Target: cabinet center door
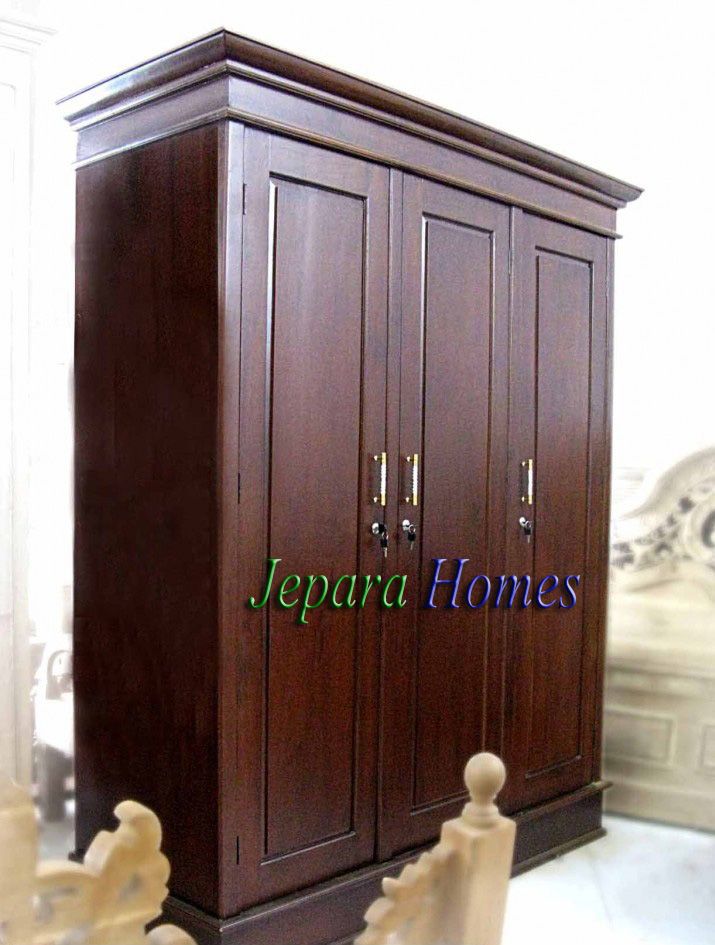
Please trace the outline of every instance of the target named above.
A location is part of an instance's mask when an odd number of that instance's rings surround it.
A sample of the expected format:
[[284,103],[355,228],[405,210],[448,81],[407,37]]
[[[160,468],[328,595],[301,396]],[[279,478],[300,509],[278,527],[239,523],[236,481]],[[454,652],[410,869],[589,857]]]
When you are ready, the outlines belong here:
[[[239,892],[241,906],[299,888],[374,859],[377,717],[378,607],[348,607],[349,577],[332,598],[335,582],[343,575],[359,577],[353,597],[358,603],[364,575],[375,575],[382,567],[381,548],[371,529],[379,484],[379,457],[385,447],[388,172],[383,168],[296,142],[248,130],[245,151],[246,207],[243,260],[240,432],[239,576],[241,601],[239,621],[237,806],[240,823]],[[278,558],[270,603],[255,611],[245,604],[250,594],[261,602],[270,558]],[[329,584],[322,606],[308,610],[301,622],[302,604],[311,574],[315,578],[309,601],[315,605]],[[288,583],[282,606],[275,597],[279,584],[290,575],[298,575]]]
[[[407,606],[384,616],[382,690],[382,776],[379,849],[382,857],[435,838],[443,820],[456,815],[464,801],[463,769],[468,758],[485,745],[486,717],[489,709],[486,674],[489,615],[487,609],[471,610],[462,601],[467,582],[476,573],[487,573],[499,556],[506,418],[509,210],[495,202],[405,175],[402,204],[400,383],[398,428],[396,519],[399,524],[395,565],[399,573],[407,575]],[[444,559],[438,578],[455,578],[459,559],[465,559],[457,609],[449,607],[451,588],[441,584],[434,597],[435,610],[425,607],[437,559]],[[415,540],[411,543],[401,525],[406,520],[416,527]]]

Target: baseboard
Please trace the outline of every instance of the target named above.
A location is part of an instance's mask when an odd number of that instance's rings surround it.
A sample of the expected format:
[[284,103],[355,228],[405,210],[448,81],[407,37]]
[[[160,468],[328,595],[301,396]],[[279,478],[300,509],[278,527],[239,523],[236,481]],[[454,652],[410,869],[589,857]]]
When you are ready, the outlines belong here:
[[[291,895],[251,909],[227,919],[219,919],[171,895],[165,904],[163,920],[179,925],[195,938],[198,945],[350,945],[363,926],[363,916],[369,905],[380,895],[382,879],[399,873],[406,864],[416,859],[425,848],[405,852],[385,863],[373,864]],[[513,875],[518,874],[602,836],[605,832],[601,826],[602,794],[608,783],[599,781],[574,792],[516,814],[517,834]]]
[[702,791],[687,790],[677,785],[653,785],[641,782],[631,781],[621,778],[609,793],[606,808],[607,812],[703,830],[715,831],[715,806],[712,801],[712,795]]

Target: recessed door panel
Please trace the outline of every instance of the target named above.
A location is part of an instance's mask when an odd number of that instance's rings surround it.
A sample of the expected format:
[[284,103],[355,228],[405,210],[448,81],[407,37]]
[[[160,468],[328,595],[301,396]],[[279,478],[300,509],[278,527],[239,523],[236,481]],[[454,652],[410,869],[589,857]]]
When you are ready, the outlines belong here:
[[[418,601],[425,603],[434,558],[485,560],[487,553],[487,502],[489,410],[488,390],[491,322],[492,233],[475,227],[427,216],[423,217],[424,279],[421,317],[424,327],[422,486],[423,501],[418,530],[421,562]],[[415,764],[413,805],[418,808],[463,795],[463,761],[481,744],[483,717],[484,622],[463,608],[461,613],[427,610],[419,606],[417,631]],[[449,592],[442,592],[435,598],[439,603]]]
[[[334,581],[342,574],[359,574],[361,413],[364,241],[365,198],[332,192],[310,182],[272,181],[274,243],[269,278],[275,283],[272,322],[271,456],[269,494],[269,549],[301,574],[326,575]],[[357,612],[325,608],[310,614],[308,626],[297,626],[295,609],[269,611],[266,774],[266,853],[272,857],[352,831],[354,753],[350,749],[355,723],[355,677],[359,623]],[[296,817],[296,797],[300,798],[301,815]]]
[[[538,313],[535,468],[538,472],[539,493],[538,498],[539,528],[534,534],[534,581],[552,573],[561,578],[570,575],[584,575],[587,525],[590,330],[592,311],[592,263],[563,256],[544,249],[535,257]],[[543,597],[548,607],[534,609],[534,677],[541,684],[534,686],[532,709],[534,720],[529,749],[529,775],[572,762],[580,754],[580,711],[583,699],[581,670],[584,648],[583,596],[578,594],[575,606],[563,610],[554,593]]]
[[[533,804],[589,783],[594,775],[594,739],[599,645],[602,637],[602,571],[605,537],[603,515],[606,457],[605,405],[606,241],[600,237],[524,214],[519,221],[518,299],[513,325],[510,483],[507,526],[510,568],[532,577],[532,606],[510,610],[506,665],[505,757],[510,775],[505,798],[511,809]],[[533,502],[529,503],[521,462],[533,461]],[[538,598],[538,584],[552,574],[559,586]],[[534,523],[530,539],[517,522],[522,515]],[[564,586],[569,576],[574,595]]]
[[[494,203],[415,178],[405,177],[403,197],[399,449],[400,464],[395,515],[399,525],[406,519],[417,527],[414,544],[399,527],[394,565],[408,576],[409,600],[403,611],[387,616],[383,640],[383,783],[380,846],[383,855],[432,839],[443,820],[456,812],[464,798],[463,770],[467,759],[485,743],[488,612],[446,607],[452,591],[444,586],[435,594],[436,609],[425,608],[436,559],[445,559],[439,577],[455,576],[458,558],[469,559],[465,569],[485,570],[496,551],[491,544],[493,494],[490,458],[493,370],[492,354],[506,325],[508,254],[508,210]],[[413,482],[416,453],[418,470]]]
[[[247,763],[238,767],[239,810],[244,807],[241,864],[245,868],[244,903],[289,891],[373,858],[376,763],[378,608],[332,608],[329,596],[300,622],[301,602],[309,575],[324,575],[331,586],[341,575],[375,574],[383,566],[379,544],[370,531],[376,454],[385,450],[385,413],[388,174],[381,168],[290,141],[250,132],[247,136],[241,407],[241,584],[243,600],[264,588],[268,558],[279,558],[274,586],[293,573],[303,581],[284,596],[289,608],[272,601],[259,611],[244,609],[240,628],[239,743]],[[324,586],[320,578],[311,595],[314,604]]]

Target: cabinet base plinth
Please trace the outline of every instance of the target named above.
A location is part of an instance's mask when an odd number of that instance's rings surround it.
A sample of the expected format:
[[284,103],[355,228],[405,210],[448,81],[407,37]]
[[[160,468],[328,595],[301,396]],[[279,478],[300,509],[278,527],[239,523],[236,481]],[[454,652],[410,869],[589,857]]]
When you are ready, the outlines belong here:
[[513,875],[519,874],[603,836],[605,832],[602,826],[603,791],[611,785],[605,781],[597,781],[571,793],[513,815],[517,825]]
[[[363,916],[369,905],[380,895],[382,878],[399,873],[406,864],[419,856],[421,849],[402,854],[386,862],[368,866],[294,894],[250,909],[228,919],[220,919],[172,896],[166,900],[162,920],[176,924],[193,936],[199,945],[350,945],[363,924]],[[517,827],[514,874],[520,873],[604,835],[602,824],[602,793],[607,783],[596,782],[582,789],[515,815]]]

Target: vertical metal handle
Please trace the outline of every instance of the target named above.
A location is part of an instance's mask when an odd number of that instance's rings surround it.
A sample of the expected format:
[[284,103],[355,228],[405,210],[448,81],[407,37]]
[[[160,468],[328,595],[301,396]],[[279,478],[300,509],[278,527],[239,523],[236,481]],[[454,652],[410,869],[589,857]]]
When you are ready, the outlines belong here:
[[411,495],[405,496],[405,502],[414,506],[418,506],[419,480],[419,454],[415,453],[406,456],[405,458],[409,466],[411,473]]
[[387,493],[387,453],[384,451],[373,456],[374,461],[380,463],[380,482],[379,495],[372,497],[375,504],[379,503],[382,507],[386,507]]
[[524,477],[525,481],[521,501],[528,506],[533,506],[534,496],[534,462],[532,458],[521,461],[521,467],[524,472]]

